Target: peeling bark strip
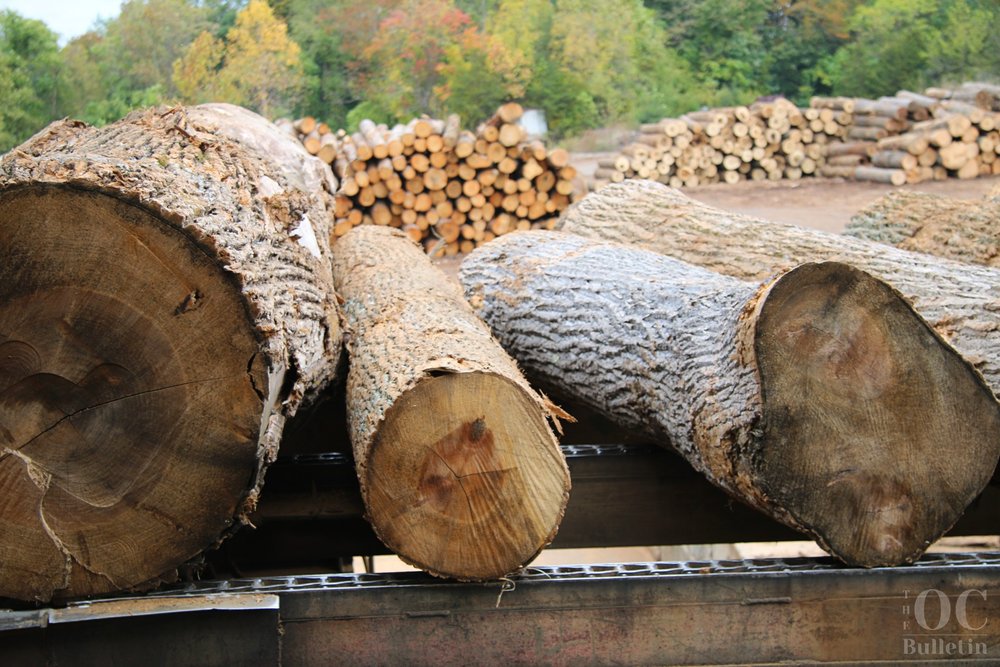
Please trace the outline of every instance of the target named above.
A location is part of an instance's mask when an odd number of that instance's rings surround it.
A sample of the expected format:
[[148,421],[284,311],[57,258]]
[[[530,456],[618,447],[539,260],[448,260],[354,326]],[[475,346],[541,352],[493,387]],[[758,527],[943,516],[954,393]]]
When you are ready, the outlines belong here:
[[563,217],[562,230],[587,237],[634,244],[727,275],[758,282],[797,264],[813,261],[841,261],[885,280],[912,302],[917,312],[979,370],[995,393],[1000,395],[1000,271],[945,260],[848,237],[731,213],[694,201],[678,191],[656,183],[633,181],[610,185],[585,197]]
[[567,467],[545,418],[556,409],[535,392],[463,298],[461,290],[436,269],[420,248],[401,231],[375,226],[353,228],[333,248],[334,277],[346,320],[350,366],[347,384],[348,419],[358,474],[369,520],[382,541],[406,561],[435,575],[465,580],[494,580],[519,569],[553,539],[567,503],[570,484]]
[[1000,200],[987,197],[981,200],[963,200],[926,193],[900,191],[889,193],[855,215],[844,232],[847,236],[892,245],[905,250],[925,253],[953,260],[1000,268]]
[[816,539],[823,548],[849,564],[876,566],[911,562],[951,526],[989,480],[1000,453],[1000,408],[978,374],[933,331],[892,288],[865,273],[840,263],[804,264],[762,285],[746,283],[646,251],[555,232],[531,232],[505,236],[472,253],[461,265],[461,279],[469,299],[532,378],[563,389],[621,424],[670,443],[709,479],[752,506]]
[[234,529],[254,506],[266,466],[274,458],[285,419],[334,375],[341,344],[328,248],[333,183],[328,171],[259,116],[229,104],[139,112],[102,129],[71,121],[56,122],[0,160],[0,584],[0,596],[36,600],[103,593],[173,578],[176,568]]

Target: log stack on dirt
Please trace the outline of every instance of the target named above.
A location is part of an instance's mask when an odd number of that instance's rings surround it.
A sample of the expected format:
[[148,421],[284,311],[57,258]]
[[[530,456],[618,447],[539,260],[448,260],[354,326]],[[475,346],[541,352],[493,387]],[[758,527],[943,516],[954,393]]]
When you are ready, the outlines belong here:
[[[995,100],[988,90],[997,88],[986,84],[967,83],[953,91],[935,88],[919,93],[903,90],[890,97],[883,97],[876,100],[841,98],[813,98],[812,105],[850,105],[854,113],[853,125],[847,135],[848,139],[868,144],[868,160],[859,159],[852,175],[848,169],[848,162],[857,158],[828,159],[827,174],[899,185],[952,177],[969,178],[1000,173],[997,149],[1000,145],[1000,115],[994,113]],[[864,155],[865,151],[859,147],[851,155]]]
[[1000,200],[988,195],[980,200],[961,200],[943,196],[917,192],[895,191],[886,195],[855,215],[844,232],[848,236],[892,245],[905,250],[925,253],[958,261],[975,263],[1000,268]]
[[146,110],[101,129],[73,121],[58,121],[4,156],[0,164],[0,443],[0,596],[39,601],[147,586],[176,577],[176,568],[230,533],[253,510],[266,467],[275,456],[285,420],[333,379],[340,355],[341,337],[328,248],[334,193],[328,170],[262,117],[229,104],[198,107]]
[[514,363],[467,304],[458,286],[432,265],[420,247],[399,230],[364,225],[348,233],[333,246],[333,273],[349,332],[348,421],[367,516],[382,541],[406,561],[433,574],[465,580],[493,580],[518,570],[553,539],[569,497],[568,469],[545,418],[559,411],[530,387]]
[[[1000,406],[980,376],[893,288],[861,271],[837,262],[800,265],[771,279],[745,282],[641,249],[554,232],[509,235],[473,252],[459,270],[467,297],[531,376],[568,393],[624,425],[670,444],[712,481],[757,509],[815,538],[825,549],[847,563],[871,567],[911,562],[949,528],[991,479],[1000,451]],[[704,236],[692,240],[708,250],[715,245]],[[592,209],[574,208],[577,221]],[[589,197],[621,187],[609,186]]]
[[600,162],[594,178],[596,187],[630,178],[650,179],[676,187],[692,187],[702,184],[718,182],[734,183],[744,179],[763,180],[797,179],[817,172],[824,163],[824,145],[845,136],[852,117],[850,112],[829,108],[800,110],[787,100],[779,100],[756,103],[749,107],[738,107],[689,113],[678,119],[664,119],[655,124],[643,125],[635,142],[628,145],[617,156]]
[[933,179],[1000,174],[1000,119],[997,86],[969,82],[955,90],[929,89],[923,93],[901,90],[894,95],[873,99],[842,97],[813,97],[808,108],[801,109],[784,99],[738,107],[689,113],[679,118],[641,126],[638,136],[617,155],[599,162],[593,181],[593,189],[630,178],[653,180],[678,188],[723,181],[796,179],[812,175],[874,181],[899,185]]
[[[424,117],[390,128],[362,119],[358,132],[339,139],[332,168],[342,184],[337,200],[334,236],[339,238],[361,223],[398,227],[432,253],[450,255],[469,251],[480,244],[511,231],[553,227],[560,213],[571,203],[576,175],[565,150],[547,148],[541,141],[527,141],[518,120],[524,112],[518,103],[507,103],[474,133],[461,128],[458,115],[441,120]],[[297,125],[303,142],[319,129],[312,128],[308,136],[300,132],[310,127],[303,119],[285,127]]]
[[913,303],[916,311],[981,372],[991,389],[1000,395],[1000,335],[995,316],[1000,310],[1000,270],[964,264],[849,237],[727,212],[693,200],[680,192],[657,183],[635,180],[609,186],[586,196],[563,216],[560,229],[592,238],[636,244],[660,253],[740,279],[759,282],[799,264],[812,261],[834,261],[847,263],[891,284]]

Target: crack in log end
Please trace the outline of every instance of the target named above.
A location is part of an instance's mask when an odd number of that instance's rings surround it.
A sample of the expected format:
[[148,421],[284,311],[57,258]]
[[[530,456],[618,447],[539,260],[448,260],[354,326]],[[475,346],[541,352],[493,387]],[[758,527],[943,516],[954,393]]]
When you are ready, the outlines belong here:
[[469,505],[469,521],[476,520],[474,499],[499,489],[504,483],[510,469],[501,468],[496,452],[494,435],[487,425],[484,417],[480,417],[461,425],[430,446],[421,466],[418,485],[418,503],[428,505],[437,512],[446,513],[455,500],[456,493],[461,490]]
[[254,352],[248,361],[246,371],[252,389],[256,396],[263,402],[266,398],[264,393],[258,385],[253,371],[253,367],[259,353]]
[[204,297],[200,291],[196,289],[186,295],[182,301],[174,311],[174,315],[177,316],[190,312],[198,308],[201,304]]

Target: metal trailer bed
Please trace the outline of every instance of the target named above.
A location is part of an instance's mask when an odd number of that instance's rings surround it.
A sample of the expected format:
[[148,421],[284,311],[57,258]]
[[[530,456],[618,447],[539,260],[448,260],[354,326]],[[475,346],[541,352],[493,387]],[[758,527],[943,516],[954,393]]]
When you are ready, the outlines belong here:
[[[1000,664],[1000,553],[929,554],[912,566],[866,570],[845,567],[828,558],[768,559],[532,567],[507,581],[473,584],[442,581],[420,573],[358,574],[340,572],[347,557],[386,553],[364,521],[353,465],[342,453],[303,453],[282,458],[272,467],[255,522],[259,529],[239,534],[208,559],[208,580],[182,583],[157,591],[36,609],[22,606],[0,612],[0,665],[206,665],[697,664],[840,664],[954,661]],[[554,547],[661,545],[799,539],[796,533],[729,499],[670,452],[646,445],[564,445],[575,487]],[[1000,510],[1000,486],[990,485],[951,533],[958,535],[996,535]]]

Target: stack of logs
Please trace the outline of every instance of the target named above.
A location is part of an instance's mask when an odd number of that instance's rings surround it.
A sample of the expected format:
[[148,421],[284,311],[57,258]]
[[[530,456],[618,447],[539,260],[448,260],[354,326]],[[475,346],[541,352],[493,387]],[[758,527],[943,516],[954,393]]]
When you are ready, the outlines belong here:
[[689,113],[677,119],[667,118],[653,124],[641,126],[638,138],[614,158],[600,161],[595,176],[596,183],[619,182],[627,178],[646,178],[675,187],[693,187],[701,184],[719,182],[734,183],[744,179],[767,180],[796,179],[816,173],[823,163],[825,144],[845,138],[852,121],[851,113],[827,108],[799,109],[788,100],[778,99],[772,102],[760,102],[753,105]]
[[641,127],[638,137],[615,157],[600,161],[594,176],[594,187],[631,178],[652,179],[676,188],[723,181],[796,179],[811,175],[878,181],[899,185],[949,177],[967,178],[1000,173],[1000,113],[1000,86],[981,83],[967,83],[954,90],[931,88],[919,93],[904,90],[876,100],[842,97],[814,97],[804,110],[783,99],[740,107],[695,112]]
[[822,175],[877,181],[898,185],[951,178],[972,178],[1000,173],[998,154],[1000,147],[1000,112],[1000,86],[968,82],[957,89],[929,88],[923,94],[902,90],[894,96],[871,100],[844,98],[812,98],[811,107],[836,109],[854,114],[854,125],[848,132],[848,143],[829,146],[827,154],[827,164],[821,171]]
[[433,254],[452,255],[469,252],[479,245],[511,231],[553,227],[558,216],[571,202],[576,174],[564,149],[549,150],[541,141],[526,142],[524,130],[518,123],[524,111],[518,103],[507,103],[474,133],[461,128],[457,114],[441,120],[424,117],[390,128],[362,119],[357,133],[323,132],[322,124],[313,125],[308,118],[284,125],[295,130],[306,149],[325,159],[332,152],[332,165],[341,185],[336,204],[334,234],[338,238],[362,223],[399,227]]

